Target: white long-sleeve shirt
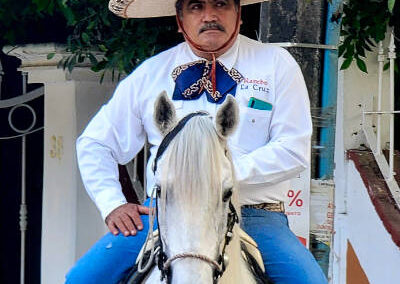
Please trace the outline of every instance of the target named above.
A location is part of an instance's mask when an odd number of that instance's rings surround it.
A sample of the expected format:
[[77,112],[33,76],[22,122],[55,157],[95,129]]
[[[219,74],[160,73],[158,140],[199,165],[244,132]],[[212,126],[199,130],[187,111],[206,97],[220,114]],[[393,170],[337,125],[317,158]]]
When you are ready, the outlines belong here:
[[[288,52],[281,48],[261,43],[240,35],[233,46],[217,59],[228,69],[234,68],[240,72],[244,78],[237,86],[235,97],[239,105],[240,119],[238,127],[233,136],[229,138],[228,144],[232,153],[236,176],[239,182],[241,204],[256,204],[266,202],[286,201],[285,195],[290,185],[290,179],[307,167],[309,163],[312,127],[307,90],[299,66]],[[147,60],[119,84],[109,102],[99,110],[77,141],[77,151],[79,167],[86,190],[99,209],[104,219],[113,210],[126,202],[119,183],[117,163],[126,164],[140,151],[145,142],[146,134],[151,145],[151,154],[147,170],[147,189],[149,196],[154,183],[154,177],[150,167],[162,138],[153,122],[154,102],[157,97],[164,89],[171,98],[175,84],[171,75],[175,67],[201,59],[195,55],[186,43],[182,43]],[[206,110],[213,116],[220,105],[208,102],[204,93],[198,100],[173,100],[178,118],[196,110]],[[247,107],[251,96],[272,104],[272,110],[261,110]]]

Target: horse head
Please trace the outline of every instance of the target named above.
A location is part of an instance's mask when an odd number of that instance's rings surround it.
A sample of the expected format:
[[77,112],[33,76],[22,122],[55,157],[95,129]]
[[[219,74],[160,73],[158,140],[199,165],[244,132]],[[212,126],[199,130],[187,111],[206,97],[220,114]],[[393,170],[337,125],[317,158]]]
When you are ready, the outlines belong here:
[[[158,221],[163,250],[166,256],[165,264],[169,270],[169,280],[173,283],[212,283],[220,271],[224,270],[226,263],[222,260],[227,242],[227,236],[234,226],[230,223],[237,221],[237,214],[234,208],[237,197],[233,166],[227,144],[227,139],[234,131],[238,122],[238,106],[233,97],[228,95],[224,102],[218,110],[215,119],[205,113],[190,114],[190,119],[184,117],[185,122],[178,122],[174,106],[164,91],[158,97],[155,104],[154,119],[156,125],[164,137],[163,144],[164,140],[170,140],[158,162],[156,177],[160,190],[158,201]],[[234,215],[235,220],[229,219]]]

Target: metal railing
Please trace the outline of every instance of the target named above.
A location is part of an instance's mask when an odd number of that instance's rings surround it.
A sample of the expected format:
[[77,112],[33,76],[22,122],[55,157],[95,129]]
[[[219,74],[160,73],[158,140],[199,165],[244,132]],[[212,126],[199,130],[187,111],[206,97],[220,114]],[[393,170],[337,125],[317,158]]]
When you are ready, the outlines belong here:
[[4,74],[3,69],[1,62],[0,60],[0,99],[1,101],[2,87],[2,78]]
[[[23,91],[22,95],[9,99],[1,100],[1,90],[2,76],[3,74],[0,62],[0,109],[8,109],[8,124],[15,134],[11,135],[0,135],[0,140],[7,140],[19,138],[22,140],[21,147],[22,156],[21,159],[21,198],[19,214],[19,223],[21,239],[20,244],[20,282],[21,284],[25,283],[25,273],[26,239],[28,220],[28,215],[26,193],[26,185],[25,181],[26,171],[26,136],[44,128],[42,125],[37,125],[37,116],[35,110],[27,103],[39,97],[44,95],[44,86],[27,93],[26,84],[27,86],[27,73],[22,73],[23,79]],[[24,129],[19,128],[14,124],[16,110],[20,109],[20,108],[28,110],[32,116],[32,120],[28,127]]]
[[[399,186],[394,177],[396,174],[394,171],[394,115],[400,113],[400,110],[394,110],[394,67],[396,55],[395,50],[394,35],[392,31],[388,48],[387,57],[389,60],[389,110],[382,110],[382,105],[383,93],[382,89],[383,85],[383,79],[384,63],[386,59],[382,42],[379,43],[378,58],[378,95],[377,110],[367,111],[363,111],[363,130],[383,176],[399,209],[400,207],[400,191]],[[382,151],[382,147],[381,143],[382,137],[382,115],[386,115],[389,116],[389,161],[387,161]],[[376,128],[376,133],[375,135],[371,115],[377,115]]]

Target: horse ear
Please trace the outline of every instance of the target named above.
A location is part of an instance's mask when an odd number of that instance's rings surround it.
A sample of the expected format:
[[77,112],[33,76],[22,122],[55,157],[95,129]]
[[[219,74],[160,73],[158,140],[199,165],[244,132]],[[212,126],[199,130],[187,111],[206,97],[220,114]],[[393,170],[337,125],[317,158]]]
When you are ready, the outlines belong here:
[[158,96],[155,102],[154,109],[154,121],[156,125],[162,134],[166,135],[169,131],[176,123],[176,114],[174,105],[170,99],[165,91],[162,91]]
[[232,95],[228,95],[222,105],[218,110],[216,116],[216,128],[218,133],[225,137],[231,135],[235,130],[239,121],[239,109],[237,104],[235,100]]

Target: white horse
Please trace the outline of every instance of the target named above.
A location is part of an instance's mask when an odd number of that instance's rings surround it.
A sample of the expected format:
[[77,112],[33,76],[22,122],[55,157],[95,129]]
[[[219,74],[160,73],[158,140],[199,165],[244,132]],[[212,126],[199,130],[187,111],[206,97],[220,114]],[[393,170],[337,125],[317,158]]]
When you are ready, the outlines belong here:
[[[238,121],[238,107],[232,96],[228,96],[218,111],[214,120],[208,114],[196,114],[185,123],[179,122],[183,129],[177,130],[177,120],[173,104],[165,92],[159,95],[155,104],[154,119],[157,126],[164,136],[164,140],[170,140],[159,160],[156,175],[159,181],[158,214],[158,221],[162,244],[162,251],[166,254],[162,265],[168,273],[168,283],[175,283],[248,283],[256,283],[247,263],[242,256],[240,241],[237,233],[239,229],[237,218],[239,213],[238,199],[233,167],[227,145],[227,137],[234,131]],[[145,283],[160,283],[160,270],[156,267],[147,279]],[[233,238],[229,242],[230,230],[233,234]],[[171,140],[171,130],[175,135]],[[167,133],[170,137],[166,138]]]

